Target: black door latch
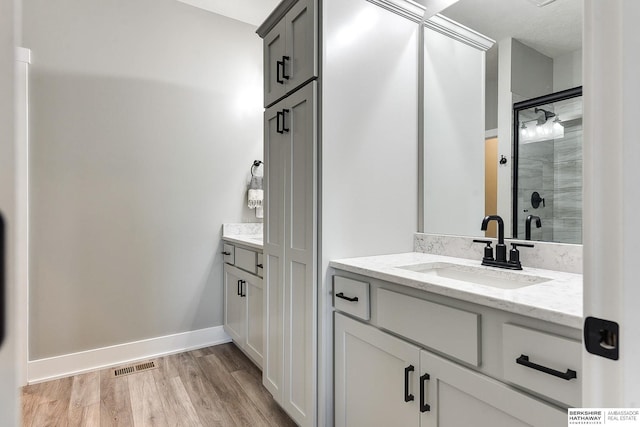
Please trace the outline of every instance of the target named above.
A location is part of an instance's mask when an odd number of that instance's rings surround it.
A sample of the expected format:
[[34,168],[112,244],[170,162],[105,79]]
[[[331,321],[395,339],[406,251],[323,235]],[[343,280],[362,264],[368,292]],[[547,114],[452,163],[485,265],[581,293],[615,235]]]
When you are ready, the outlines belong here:
[[586,317],[584,327],[584,341],[586,349],[589,353],[595,354],[613,360],[618,360],[619,356],[620,337],[619,336],[619,327],[618,323],[608,320],[591,317]]

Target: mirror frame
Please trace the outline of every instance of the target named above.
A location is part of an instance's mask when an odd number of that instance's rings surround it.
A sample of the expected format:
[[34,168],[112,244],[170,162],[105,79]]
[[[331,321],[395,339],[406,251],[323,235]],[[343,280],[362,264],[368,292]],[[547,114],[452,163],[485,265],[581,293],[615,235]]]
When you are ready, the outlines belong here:
[[516,238],[518,231],[518,223],[516,219],[518,218],[518,180],[519,146],[519,131],[518,114],[522,111],[536,106],[565,100],[577,97],[583,94],[582,85],[574,88],[569,89],[518,102],[513,104],[513,111],[512,122],[513,126],[512,143],[512,190],[511,194],[512,204],[512,238]]

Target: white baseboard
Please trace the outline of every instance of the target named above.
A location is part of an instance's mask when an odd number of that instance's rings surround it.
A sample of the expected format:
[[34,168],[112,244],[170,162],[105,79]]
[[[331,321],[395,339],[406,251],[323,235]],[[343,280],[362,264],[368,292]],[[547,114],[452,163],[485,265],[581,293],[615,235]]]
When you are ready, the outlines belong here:
[[225,333],[222,326],[213,327],[133,342],[95,349],[48,358],[29,361],[27,367],[29,384],[65,377],[95,370],[162,356],[230,342],[231,338]]

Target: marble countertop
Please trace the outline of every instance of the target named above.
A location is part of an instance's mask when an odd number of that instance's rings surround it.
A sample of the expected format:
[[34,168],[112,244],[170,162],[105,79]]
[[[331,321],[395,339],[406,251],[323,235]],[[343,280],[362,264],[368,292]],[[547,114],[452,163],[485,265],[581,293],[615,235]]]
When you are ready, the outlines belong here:
[[227,242],[231,243],[238,244],[262,251],[263,249],[263,235],[233,235],[231,236],[223,236],[222,239]]
[[[330,261],[330,267],[387,281],[441,295],[559,324],[578,329],[582,327],[583,317],[582,310],[583,276],[579,274],[524,267],[522,271],[505,270],[482,266],[480,261],[430,254],[412,252],[399,254],[345,259]],[[465,266],[486,269],[487,273],[497,278],[518,275],[524,280],[534,275],[551,280],[526,286],[516,289],[504,289],[431,275],[399,268],[424,263],[449,263],[459,265],[463,271]]]
[[238,244],[262,251],[263,249],[263,223],[224,223],[222,229],[222,240],[234,244]]

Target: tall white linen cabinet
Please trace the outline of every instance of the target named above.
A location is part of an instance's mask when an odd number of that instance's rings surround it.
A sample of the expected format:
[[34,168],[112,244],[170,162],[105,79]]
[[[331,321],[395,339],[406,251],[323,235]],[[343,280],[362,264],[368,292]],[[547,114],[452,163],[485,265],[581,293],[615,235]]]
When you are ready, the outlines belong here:
[[[332,270],[328,265],[331,260],[352,257],[413,251],[413,236],[417,229],[422,175],[419,167],[424,135],[422,114],[429,109],[428,100],[441,99],[421,93],[425,90],[423,62],[429,30],[454,37],[451,28],[423,22],[425,9],[414,2],[406,0],[283,0],[257,30],[264,43],[264,151],[265,173],[264,250],[264,314],[263,384],[293,419],[301,426],[334,426],[334,319],[332,299]],[[476,65],[478,72],[485,73],[483,56]]]

